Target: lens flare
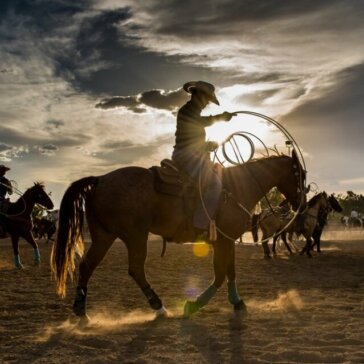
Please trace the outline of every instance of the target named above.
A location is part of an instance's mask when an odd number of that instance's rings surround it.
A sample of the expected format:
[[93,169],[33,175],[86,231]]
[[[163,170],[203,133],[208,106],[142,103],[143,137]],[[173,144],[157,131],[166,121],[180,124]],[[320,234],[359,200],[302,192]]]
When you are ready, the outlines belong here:
[[193,254],[197,257],[206,257],[209,253],[210,249],[209,245],[203,242],[201,243],[196,243],[192,245],[193,249]]

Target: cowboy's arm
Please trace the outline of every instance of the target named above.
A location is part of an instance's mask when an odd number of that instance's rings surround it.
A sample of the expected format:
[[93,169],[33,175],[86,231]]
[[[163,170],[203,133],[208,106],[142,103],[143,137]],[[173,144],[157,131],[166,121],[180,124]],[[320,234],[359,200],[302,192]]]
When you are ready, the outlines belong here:
[[232,117],[238,115],[235,113],[223,112],[223,113],[212,116],[200,116],[200,122],[206,127],[211,125],[216,122],[221,121],[230,121]]

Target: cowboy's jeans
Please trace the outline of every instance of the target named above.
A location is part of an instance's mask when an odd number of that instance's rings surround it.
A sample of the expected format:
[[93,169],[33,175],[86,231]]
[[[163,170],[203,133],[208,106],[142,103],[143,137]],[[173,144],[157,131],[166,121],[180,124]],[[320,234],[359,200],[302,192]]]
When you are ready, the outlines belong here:
[[175,151],[173,153],[172,159],[179,169],[188,174],[197,184],[202,190],[202,196],[203,204],[200,199],[196,210],[194,214],[193,223],[196,228],[204,229],[208,229],[209,225],[209,219],[215,219],[222,189],[222,182],[218,175],[213,168],[213,163],[209,160],[209,156],[200,156],[190,153]]

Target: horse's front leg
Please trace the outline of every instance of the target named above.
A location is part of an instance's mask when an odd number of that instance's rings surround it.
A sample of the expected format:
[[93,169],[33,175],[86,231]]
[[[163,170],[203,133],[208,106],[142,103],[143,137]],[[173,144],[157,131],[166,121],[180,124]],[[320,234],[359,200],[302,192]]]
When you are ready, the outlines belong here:
[[203,292],[197,297],[196,301],[186,301],[184,308],[184,315],[188,316],[196,312],[201,308],[207,304],[215,295],[217,291],[221,286],[225,279],[227,271],[227,267],[231,252],[234,247],[234,242],[224,239],[219,239],[213,244],[214,250],[214,256],[213,260],[215,277],[211,285]]
[[19,235],[15,234],[11,234],[12,247],[13,249],[15,266],[20,269],[23,268],[23,265],[22,265],[19,253]]
[[243,300],[240,296],[238,292],[236,282],[235,259],[235,246],[233,246],[232,249],[229,260],[228,259],[227,270],[227,278],[228,294],[228,298],[229,302],[233,305],[235,311],[246,311],[246,306]]
[[23,235],[23,236],[28,243],[33,247],[34,261],[36,265],[39,265],[41,261],[40,251],[31,231],[29,231],[24,234]]
[[288,250],[289,254],[292,255],[293,253],[290,246],[289,245],[287,241],[287,239],[286,232],[282,232],[281,235],[281,237],[285,245],[287,250]]

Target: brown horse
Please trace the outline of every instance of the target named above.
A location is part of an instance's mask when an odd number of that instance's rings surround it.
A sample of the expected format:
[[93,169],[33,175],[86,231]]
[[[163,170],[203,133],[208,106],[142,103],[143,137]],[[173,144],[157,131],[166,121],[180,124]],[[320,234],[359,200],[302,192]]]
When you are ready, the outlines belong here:
[[23,267],[20,259],[19,252],[19,238],[22,237],[34,248],[34,259],[36,264],[40,264],[40,254],[37,243],[35,241],[32,232],[32,226],[31,213],[36,203],[37,203],[48,209],[53,209],[53,203],[44,189],[44,185],[36,182],[33,187],[29,188],[16,202],[10,203],[6,213],[2,213],[3,215],[2,221],[8,234],[11,236],[13,251],[14,253],[15,265],[18,269]]
[[[257,230],[259,225],[263,233],[262,243],[264,252],[264,258],[270,258],[270,251],[268,245],[268,241],[270,237],[273,237],[273,244],[272,249],[274,256],[276,253],[276,243],[279,236],[281,237],[286,247],[291,255],[292,251],[287,241],[287,232],[289,235],[289,239],[292,243],[292,237],[293,233],[304,236],[306,240],[306,244],[301,253],[302,254],[306,251],[307,255],[311,258],[312,242],[312,237],[317,226],[320,212],[328,211],[330,204],[330,199],[325,192],[321,192],[310,199],[307,203],[307,209],[296,217],[296,219],[287,227],[292,217],[288,215],[282,217],[280,211],[276,208],[276,213],[269,213],[269,211],[265,211],[259,216],[253,218],[252,230],[254,239],[254,241],[257,241]],[[298,221],[302,218],[301,222]]]
[[[254,242],[258,242],[258,228],[262,229],[262,245],[264,253],[264,259],[271,259],[270,250],[268,244],[270,239],[273,237],[273,254],[276,255],[275,247],[276,241],[279,235],[287,226],[290,222],[293,216],[285,207],[278,206],[271,209],[265,209],[259,214],[255,214],[252,219],[252,233]],[[290,254],[292,254],[292,251],[286,239],[286,234],[281,234],[282,239],[286,247]]]
[[[83,250],[82,225],[82,205],[85,200],[86,215],[92,242],[86,255],[80,264],[77,290],[73,308],[75,314],[86,320],[86,304],[87,284],[93,272],[105,255],[117,237],[124,241],[128,251],[129,273],[143,292],[152,308],[159,314],[166,314],[162,302],[150,285],[145,275],[144,266],[147,254],[147,241],[149,232],[165,237],[173,236],[177,228],[184,219],[183,199],[160,194],[155,191],[153,175],[150,170],[138,167],[125,167],[99,177],[87,177],[72,183],[65,193],[60,206],[59,227],[57,238],[52,251],[51,263],[54,277],[56,281],[56,291],[61,296],[65,296],[68,272],[72,277],[75,269],[74,257],[76,251],[82,254]],[[235,280],[235,240],[250,226],[250,213],[256,203],[275,185],[296,208],[304,197],[303,191],[305,174],[295,153],[292,157],[279,156],[250,161],[243,165],[223,169],[223,185],[230,193],[230,198],[221,202],[217,218],[217,225],[219,229],[217,241],[213,243],[214,253],[213,261],[215,277],[213,282],[194,302],[188,301],[185,305],[185,315],[189,315],[208,303],[227,276],[228,284],[229,300],[236,310],[244,310],[245,306],[237,291]]]

